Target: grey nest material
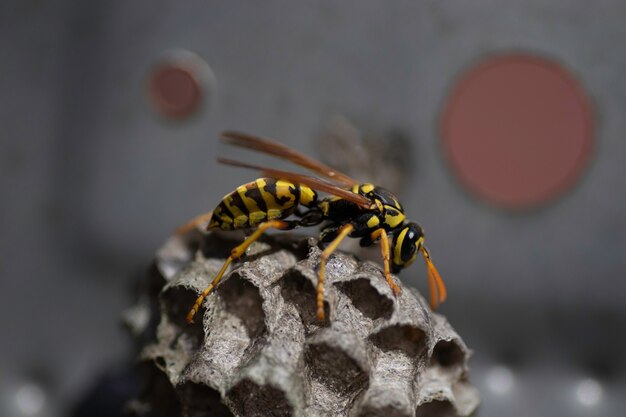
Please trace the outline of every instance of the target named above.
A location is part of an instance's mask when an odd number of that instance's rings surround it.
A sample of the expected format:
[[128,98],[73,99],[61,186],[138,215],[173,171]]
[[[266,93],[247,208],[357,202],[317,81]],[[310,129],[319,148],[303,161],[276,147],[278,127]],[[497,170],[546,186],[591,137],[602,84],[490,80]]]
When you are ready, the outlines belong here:
[[[166,376],[182,416],[404,416],[468,416],[478,407],[478,391],[469,383],[467,363],[470,351],[444,317],[431,311],[422,296],[413,288],[404,287],[400,296],[395,297],[385,280],[380,266],[370,262],[362,262],[345,253],[336,253],[328,260],[325,293],[326,322],[319,322],[315,315],[315,291],[320,252],[315,239],[281,234],[252,245],[245,257],[235,262],[218,287],[205,301],[193,326],[186,323],[185,316],[197,296],[216,274],[230,250],[239,241],[236,235],[220,233],[203,234],[195,231],[185,237],[172,237],[157,254],[156,266],[163,284],[153,303],[159,307],[153,312],[156,329],[141,351],[140,359],[156,365],[154,375]],[[164,401],[164,395],[154,393],[135,403],[135,410],[152,410]]]

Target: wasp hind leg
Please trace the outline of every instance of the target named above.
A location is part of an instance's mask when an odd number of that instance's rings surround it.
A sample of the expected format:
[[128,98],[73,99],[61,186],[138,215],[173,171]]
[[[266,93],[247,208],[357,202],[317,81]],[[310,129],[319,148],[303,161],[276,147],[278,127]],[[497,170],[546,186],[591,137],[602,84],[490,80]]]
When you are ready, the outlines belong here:
[[370,238],[372,242],[376,241],[380,236],[381,242],[381,253],[383,258],[384,270],[384,274],[387,281],[396,296],[397,296],[401,293],[401,289],[394,281],[391,274],[390,269],[390,249],[388,237],[386,231],[382,228],[376,230],[370,234]]
[[329,245],[325,248],[320,257],[320,261],[317,290],[317,317],[319,321],[323,321],[325,319],[324,306],[324,291],[325,271],[326,261],[331,254],[335,251],[341,242],[354,228],[354,226],[350,224],[345,224],[339,229],[337,234]]
[[203,225],[208,224],[211,219],[213,212],[211,211],[197,216],[192,219],[185,224],[176,229],[175,234],[180,236],[185,235],[195,229],[200,229]]
[[219,283],[231,262],[241,257],[250,245],[260,238],[265,231],[272,228],[276,229],[285,230],[291,229],[298,224],[295,222],[276,220],[273,220],[260,224],[256,230],[243,242],[239,245],[232,249],[231,253],[216,276],[208,286],[202,292],[187,315],[186,319],[189,324],[193,323],[194,316],[196,315],[205,299]]

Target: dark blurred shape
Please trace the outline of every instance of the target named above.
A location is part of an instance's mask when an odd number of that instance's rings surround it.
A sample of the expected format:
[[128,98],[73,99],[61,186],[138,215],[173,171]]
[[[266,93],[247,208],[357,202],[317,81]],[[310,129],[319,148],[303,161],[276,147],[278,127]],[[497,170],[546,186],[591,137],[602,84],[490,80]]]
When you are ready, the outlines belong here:
[[486,200],[508,208],[527,208],[539,205],[555,198],[571,187],[580,176],[589,159],[594,142],[592,109],[578,81],[566,70],[556,63],[538,56],[520,54],[492,57],[476,65],[464,75],[453,89],[443,113],[442,128],[444,151],[456,174],[469,189]]
[[71,414],[72,417],[118,417],[127,415],[126,408],[127,403],[133,398],[138,396],[139,392],[139,380],[132,367],[128,367],[127,370],[119,372],[111,372],[104,375],[93,385],[75,408]]
[[149,96],[155,110],[161,115],[170,119],[184,119],[195,114],[202,103],[208,86],[208,79],[212,78],[210,70],[202,60],[194,54],[184,51],[179,51],[169,54],[154,66],[149,77]]
[[357,127],[352,121],[343,116],[335,116],[327,125],[325,129],[318,139],[320,147],[320,158],[326,163],[362,182],[370,182],[396,192],[401,193],[411,181],[417,165],[414,159],[414,150],[417,140],[402,128],[387,129],[380,132],[375,132]]
[[101,376],[82,398],[71,413],[71,417],[177,417],[181,415],[180,403],[177,394],[163,373],[152,363],[132,364],[128,363],[124,371],[111,371]]

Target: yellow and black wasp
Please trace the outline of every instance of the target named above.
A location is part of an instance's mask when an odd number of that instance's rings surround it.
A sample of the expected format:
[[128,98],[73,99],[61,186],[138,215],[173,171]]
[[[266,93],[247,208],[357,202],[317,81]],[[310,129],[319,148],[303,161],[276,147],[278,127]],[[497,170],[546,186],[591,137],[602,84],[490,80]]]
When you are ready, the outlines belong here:
[[[386,280],[396,295],[400,294],[400,287],[396,285],[391,275],[410,265],[420,251],[427,265],[430,295],[430,304],[433,309],[446,299],[446,289],[425,245],[423,229],[417,223],[407,221],[403,208],[396,197],[387,190],[369,183],[361,183],[313,159],[274,141],[236,132],[224,132],[221,136],[225,143],[254,150],[288,160],[330,180],[323,179],[222,158],[218,158],[219,163],[258,170],[264,177],[243,185],[224,197],[213,211],[198,217],[181,229],[187,230],[209,220],[207,230],[254,230],[244,242],[234,248],[217,275],[197,299],[187,316],[187,322],[192,323],[204,300],[218,284],[231,262],[241,257],[249,246],[258,239],[268,229],[288,230],[297,227],[308,227],[324,224],[320,241],[327,245],[321,254],[317,288],[317,318],[324,321],[324,286],[326,261],[345,237],[360,238],[361,246],[368,246],[380,242]],[[318,192],[328,193],[330,197],[320,198]]]

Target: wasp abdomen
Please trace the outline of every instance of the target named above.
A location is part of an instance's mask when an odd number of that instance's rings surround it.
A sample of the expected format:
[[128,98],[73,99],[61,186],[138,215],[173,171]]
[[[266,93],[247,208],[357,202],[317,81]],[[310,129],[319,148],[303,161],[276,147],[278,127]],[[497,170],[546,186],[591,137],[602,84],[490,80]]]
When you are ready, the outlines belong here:
[[287,181],[270,178],[261,178],[243,185],[224,197],[214,211],[208,229],[215,228],[229,230],[253,228],[268,220],[283,219],[292,214],[297,206],[301,204],[307,207],[313,207],[317,201],[317,195],[315,191],[306,186],[292,183]]

